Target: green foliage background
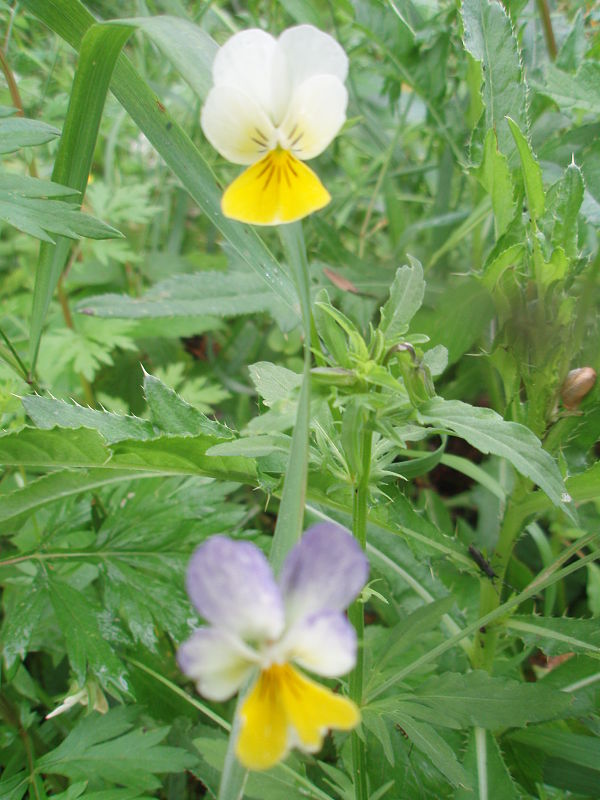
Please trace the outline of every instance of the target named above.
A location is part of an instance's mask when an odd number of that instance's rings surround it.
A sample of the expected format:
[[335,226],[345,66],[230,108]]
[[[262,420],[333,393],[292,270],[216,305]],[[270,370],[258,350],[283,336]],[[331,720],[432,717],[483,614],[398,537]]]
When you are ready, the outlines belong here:
[[[353,619],[365,612],[363,718],[358,739],[336,733],[314,757],[295,753],[269,773],[249,775],[243,793],[248,798],[494,799],[600,798],[600,570],[597,565],[600,484],[598,388],[579,368],[600,369],[598,332],[600,187],[600,11],[594,4],[480,0],[363,0],[230,3],[170,0],[0,0],[3,23],[0,164],[0,582],[2,589],[0,716],[0,798],[120,800],[238,796],[219,789],[234,703],[204,703],[175,668],[175,649],[198,623],[183,589],[184,566],[197,543],[216,532],[251,540],[269,551],[286,473],[289,486],[302,486],[304,455],[288,470],[305,422],[310,431],[304,525],[326,517],[357,529],[353,496],[363,497],[371,582]],[[303,222],[311,296],[295,289],[304,261],[301,231],[251,230],[220,215],[220,189],[238,173],[205,142],[198,122],[216,48],[237,30],[257,26],[275,34],[297,23],[311,23],[337,37],[350,57],[348,122],[314,166],[333,197],[330,207]],[[303,378],[302,316],[312,311],[312,374]],[[283,500],[280,528],[303,511]],[[356,747],[367,755],[366,783],[357,778]],[[64,713],[45,718],[64,701]]]

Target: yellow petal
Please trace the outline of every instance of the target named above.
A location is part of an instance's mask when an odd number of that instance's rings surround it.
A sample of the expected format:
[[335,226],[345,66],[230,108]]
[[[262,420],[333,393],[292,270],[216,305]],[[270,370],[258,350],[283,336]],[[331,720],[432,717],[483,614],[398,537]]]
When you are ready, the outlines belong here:
[[250,769],[257,770],[267,769],[273,766],[286,755],[290,741],[296,741],[303,749],[314,752],[320,749],[326,731],[331,728],[347,730],[356,726],[360,720],[360,712],[354,703],[302,675],[290,665],[273,665],[262,673],[242,706],[240,713],[241,728],[236,747],[236,754],[243,765]]
[[328,729],[350,730],[360,722],[360,713],[358,707],[349,699],[335,693],[323,686],[307,678],[288,664],[281,668],[285,673],[280,682],[283,702],[289,723],[296,731],[302,747],[307,750],[314,752],[321,748],[324,735]]
[[287,721],[284,708],[281,702],[278,675],[270,670],[264,670],[245,700],[240,711],[240,732],[236,745],[236,754],[241,763],[249,769],[258,770],[268,769],[284,757],[287,751]]
[[255,164],[247,169],[226,189],[222,199],[222,210],[226,216],[243,222],[260,225],[270,225],[293,222],[327,205],[331,199],[329,193],[312,170],[285,150],[275,149]]

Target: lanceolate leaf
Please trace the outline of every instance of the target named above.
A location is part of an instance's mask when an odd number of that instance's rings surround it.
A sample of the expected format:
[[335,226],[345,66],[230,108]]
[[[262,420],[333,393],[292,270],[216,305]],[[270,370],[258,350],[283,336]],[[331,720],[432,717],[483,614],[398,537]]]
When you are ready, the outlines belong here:
[[102,467],[109,472],[113,470],[132,470],[148,473],[176,475],[202,475],[246,482],[253,484],[257,478],[254,462],[247,458],[237,457],[210,457],[205,455],[207,449],[218,442],[219,438],[202,435],[184,437],[164,435],[155,439],[142,441],[127,440],[116,443],[109,447],[97,431],[89,429],[64,429],[40,430],[26,428],[18,432],[0,436],[0,460],[3,464],[30,467],[78,467],[83,468]]
[[460,401],[446,401],[436,396],[418,410],[422,423],[456,434],[484,453],[489,453],[504,457],[512,463],[516,470],[536,483],[549,497],[556,506],[563,503],[567,496],[564,484],[554,459],[543,449],[539,440],[528,428],[517,423],[506,421],[491,409],[471,406]]
[[23,407],[39,429],[66,428],[92,428],[98,430],[109,444],[125,439],[148,439],[156,435],[151,423],[145,420],[130,416],[123,416],[67,403],[59,400],[32,395],[22,398]]
[[132,319],[151,319],[211,315],[228,317],[261,312],[268,312],[285,327],[289,327],[289,321],[286,317],[286,307],[277,296],[266,289],[264,280],[254,273],[204,271],[191,275],[177,275],[155,284],[148,292],[140,297],[130,297],[126,295],[109,294],[88,298],[78,304],[76,310],[83,313],[101,317]]
[[526,92],[517,40],[510,20],[503,6],[496,0],[463,0],[462,13],[464,28],[464,44],[469,53],[483,65],[483,99],[485,107],[485,130],[495,129],[501,152],[510,157],[515,154],[515,145],[508,129],[505,117],[510,114],[523,130],[527,130],[526,109]]
[[551,618],[535,616],[512,616],[507,623],[508,629],[514,631],[529,646],[539,647],[545,654],[550,655],[566,653],[581,653],[591,656],[600,657],[600,627],[596,620],[589,619],[559,618]]
[[411,266],[406,265],[398,269],[390,290],[390,296],[381,310],[381,320],[379,328],[384,334],[387,342],[391,344],[408,330],[410,321],[422,304],[425,290],[425,282],[423,276],[423,269],[419,261],[413,260]]
[[43,144],[59,136],[61,132],[54,127],[38,120],[26,119],[19,117],[0,119],[0,154],[12,153],[20,148]]
[[529,213],[534,221],[538,219],[543,215],[545,206],[545,197],[543,187],[541,170],[529,142],[519,126],[511,117],[507,115],[507,121],[514,139],[520,159]]

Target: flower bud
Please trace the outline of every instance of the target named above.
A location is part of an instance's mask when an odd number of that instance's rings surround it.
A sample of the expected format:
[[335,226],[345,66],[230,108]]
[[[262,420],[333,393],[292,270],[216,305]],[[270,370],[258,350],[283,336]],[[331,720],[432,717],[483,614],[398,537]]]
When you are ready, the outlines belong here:
[[596,371],[590,367],[584,367],[571,370],[568,374],[561,388],[561,398],[566,409],[573,409],[577,408],[582,400],[592,389],[596,381]]

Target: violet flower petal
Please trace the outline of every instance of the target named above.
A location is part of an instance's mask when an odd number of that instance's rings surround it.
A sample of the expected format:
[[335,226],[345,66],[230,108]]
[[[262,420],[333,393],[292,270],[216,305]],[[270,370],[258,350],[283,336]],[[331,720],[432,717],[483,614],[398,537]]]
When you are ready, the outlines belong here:
[[251,641],[278,638],[284,627],[284,613],[282,597],[267,559],[255,545],[249,542],[232,540],[222,536],[213,536],[200,545],[193,554],[188,567],[186,585],[189,596],[201,615],[212,625]]
[[320,523],[308,529],[287,556],[280,577],[280,584],[285,603],[287,626],[320,611],[340,611],[348,606],[366,582],[369,570],[368,560],[357,542],[346,529],[332,523]]

